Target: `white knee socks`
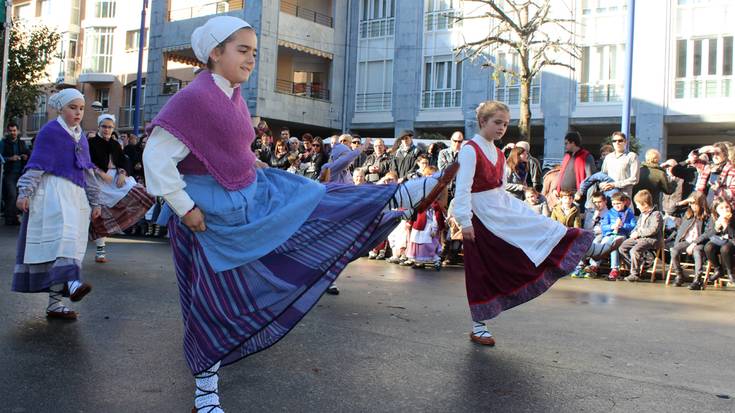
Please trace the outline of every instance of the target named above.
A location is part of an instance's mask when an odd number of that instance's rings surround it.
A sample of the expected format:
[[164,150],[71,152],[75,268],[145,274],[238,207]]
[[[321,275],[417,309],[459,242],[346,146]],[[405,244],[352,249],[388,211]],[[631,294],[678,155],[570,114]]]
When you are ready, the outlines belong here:
[[64,305],[62,301],[62,293],[64,285],[62,284],[57,284],[49,287],[49,299],[46,311],[49,312],[55,312],[64,313],[72,311]]
[[474,322],[473,320],[473,335],[480,337],[492,337],[492,335],[488,329],[487,328],[486,324],[482,322]]
[[209,413],[219,413],[223,412],[220,406],[218,394],[218,370],[220,366],[220,361],[207,370],[194,376],[196,388],[195,395],[195,406],[197,411]]

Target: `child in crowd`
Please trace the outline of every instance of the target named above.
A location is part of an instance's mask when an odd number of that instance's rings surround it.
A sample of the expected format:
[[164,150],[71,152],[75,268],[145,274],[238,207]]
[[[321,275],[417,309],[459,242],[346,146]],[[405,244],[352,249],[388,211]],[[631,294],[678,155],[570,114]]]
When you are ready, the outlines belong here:
[[700,290],[703,286],[703,282],[714,282],[722,276],[724,266],[724,271],[731,283],[735,283],[733,276],[732,256],[735,245],[735,223],[732,218],[732,208],[727,200],[717,197],[713,202],[711,217],[706,231],[698,240],[698,244],[704,244],[704,251],[711,266],[713,271],[707,280],[702,280],[703,277],[696,276],[695,280],[689,288],[692,290]]
[[305,176],[308,166],[307,164],[302,164],[300,157],[297,153],[293,153],[286,156],[290,166],[286,171],[297,175]]
[[525,203],[534,211],[541,215],[548,217],[551,215],[546,199],[533,187],[527,187],[524,191]]
[[573,202],[573,193],[563,190],[559,192],[560,201],[554,208],[551,213],[551,219],[556,221],[562,224],[568,228],[581,228],[581,215],[578,209]]
[[32,153],[18,184],[17,208],[24,212],[17,244],[17,252],[12,287],[12,291],[27,293],[47,292],[49,296],[46,317],[68,320],[77,319],[77,313],[63,304],[62,297],[67,296],[73,301],[79,301],[91,291],[91,285],[81,281],[81,266],[87,247],[90,218],[98,218],[101,213],[98,182],[94,172],[95,167],[90,158],[88,142],[82,135],[80,124],[83,116],[85,103],[83,95],[76,89],[63,89],[49,98],[48,105],[59,112],[59,116],[45,125],[37,136]]
[[[595,236],[593,243],[601,243],[603,238],[602,231],[602,219],[608,213],[607,203],[607,199],[602,192],[597,191],[590,196],[593,207],[589,209],[585,210],[585,217],[583,221],[583,227],[585,230],[592,231]],[[588,260],[584,258],[579,264],[572,275],[572,278],[589,278],[597,276],[599,268],[596,262],[586,265]]]
[[447,217],[446,222],[448,230],[447,236],[449,237],[449,241],[447,244],[447,248],[443,251],[444,257],[443,266],[458,264],[461,262],[460,253],[462,250],[462,228],[453,216],[453,211],[454,201],[452,200],[449,205],[447,212]]
[[624,279],[629,282],[636,282],[640,280],[640,272],[642,265],[644,254],[657,248],[663,243],[663,215],[658,211],[654,210],[654,202],[650,191],[644,189],[636,193],[634,197],[634,201],[637,209],[641,212],[636,224],[628,239],[623,242],[619,249],[620,253],[629,264],[630,270],[630,274]]
[[358,168],[353,171],[353,183],[356,185],[360,185],[365,184],[367,183],[365,170]]
[[700,192],[695,192],[686,200],[687,208],[683,220],[678,227],[674,240],[673,246],[670,248],[671,260],[670,265],[675,275],[675,279],[674,283],[678,287],[682,286],[684,282],[680,255],[685,254],[692,256],[694,260],[694,267],[695,281],[701,277],[703,273],[704,247],[696,242],[703,233],[708,216],[708,212],[705,195]]
[[[625,240],[636,225],[636,221],[633,209],[630,206],[630,200],[626,194],[622,192],[618,192],[612,196],[612,207],[603,218],[601,222],[602,233],[603,237],[600,243],[607,244],[619,245]],[[616,246],[610,254],[610,263],[611,269],[607,280],[616,281],[619,276],[619,255]],[[597,261],[591,260],[592,265],[598,266]]]
[[[406,255],[408,259],[400,265],[410,265],[416,268],[424,268],[426,264],[433,265],[437,271],[441,268],[441,233],[445,230],[444,211],[439,202],[435,202],[425,211],[418,213],[416,218],[412,223],[410,236]],[[434,166],[427,166],[420,172],[424,176],[429,176],[438,171],[438,168]]]

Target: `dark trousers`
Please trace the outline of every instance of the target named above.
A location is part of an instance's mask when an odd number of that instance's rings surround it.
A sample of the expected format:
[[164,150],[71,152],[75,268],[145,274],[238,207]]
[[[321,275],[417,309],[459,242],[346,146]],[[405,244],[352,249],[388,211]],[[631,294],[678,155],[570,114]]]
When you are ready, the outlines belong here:
[[658,240],[651,238],[639,238],[633,239],[629,238],[623,242],[619,248],[619,251],[624,260],[630,264],[630,275],[638,275],[643,257],[646,251],[654,250],[658,245]]
[[5,205],[4,213],[6,225],[16,223],[18,211],[16,207],[17,193],[17,183],[20,177],[19,173],[6,172],[3,177],[3,198]]
[[[685,253],[685,252],[690,243],[684,242],[678,242],[670,249],[671,259],[671,265],[673,268],[674,272],[677,276],[682,275],[683,271],[681,264],[681,255]],[[692,255],[694,260],[695,274],[698,275],[703,273],[704,247],[703,245],[696,245]]]
[[704,246],[704,251],[708,259],[715,271],[721,273],[723,267],[727,275],[733,275],[732,258],[734,250],[732,242],[728,242],[724,245],[720,246],[710,241]]

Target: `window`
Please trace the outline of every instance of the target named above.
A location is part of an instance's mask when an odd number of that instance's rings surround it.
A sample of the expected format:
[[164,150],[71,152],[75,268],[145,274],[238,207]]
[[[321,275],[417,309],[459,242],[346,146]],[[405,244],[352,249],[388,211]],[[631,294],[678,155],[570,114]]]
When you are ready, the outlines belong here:
[[[516,105],[520,104],[520,85],[519,78],[511,72],[518,72],[519,68],[518,56],[514,53],[499,53],[496,62],[497,62],[495,71],[499,71],[497,77],[495,91],[495,100],[501,101],[509,105]],[[531,80],[530,100],[530,104],[535,105],[540,104],[540,75]]]
[[35,3],[28,3],[21,5],[15,6],[13,14],[14,19],[21,20],[29,20],[35,17]]
[[356,99],[356,112],[375,111],[386,111],[391,110],[392,104],[392,85],[393,63],[392,59],[391,60],[377,61],[362,62],[358,63],[358,83]]
[[112,65],[113,35],[115,29],[106,27],[93,27],[87,29],[84,54],[85,55],[84,72],[101,73],[111,73]]
[[455,27],[460,27],[462,22],[456,19],[461,16],[461,7],[460,0],[425,0],[425,5],[424,30],[428,32],[430,31],[445,30],[451,29]]
[[582,15],[594,15],[616,13],[626,10],[627,0],[581,0],[581,5]]
[[78,73],[77,49],[79,33],[67,32],[63,37],[63,39],[59,46],[60,50],[59,56],[62,61],[62,65],[60,69],[59,77],[64,80],[76,77]]
[[80,25],[80,1],[82,0],[71,0],[70,20],[70,24],[76,25]]
[[462,70],[462,62],[457,62],[453,61],[452,56],[436,56],[432,57],[427,57],[424,64],[424,72],[421,104],[422,108],[436,108],[457,107],[461,106]]
[[109,107],[109,97],[110,89],[108,88],[100,88],[96,90],[95,100],[101,103],[103,108],[106,109]]
[[732,73],[733,63],[733,36],[725,36],[721,37],[709,37],[690,39],[677,39],[676,44],[675,70],[676,76],[674,94],[675,99],[730,97],[734,96]]
[[617,102],[621,101],[623,86],[623,81],[618,79],[618,67],[623,67],[625,45],[597,45],[582,47],[578,100],[582,103],[594,103]]
[[116,14],[116,0],[95,0],[95,18],[114,18]]
[[[133,51],[137,50],[140,42],[140,30],[132,30],[126,32],[126,44],[125,51]],[[146,28],[144,31],[143,47],[146,48],[147,46],[148,29]]]
[[40,130],[43,125],[47,122],[47,111],[46,107],[47,103],[47,97],[44,93],[38,96],[35,111],[28,117],[28,129],[34,131]]
[[370,38],[390,36],[394,35],[395,25],[395,21],[394,17],[395,11],[395,0],[362,0],[360,14],[360,26],[359,28],[360,38]]

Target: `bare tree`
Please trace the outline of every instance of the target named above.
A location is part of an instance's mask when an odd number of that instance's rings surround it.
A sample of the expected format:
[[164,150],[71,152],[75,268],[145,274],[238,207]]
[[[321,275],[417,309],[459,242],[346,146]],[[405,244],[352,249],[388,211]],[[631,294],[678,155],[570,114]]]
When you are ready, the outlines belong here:
[[466,3],[478,3],[480,13],[474,15],[455,17],[459,20],[486,19],[490,28],[486,37],[472,41],[467,41],[454,49],[457,55],[469,60],[484,58],[496,51],[510,51],[518,55],[518,67],[514,68],[497,61],[487,59],[482,65],[494,69],[493,75],[497,82],[499,75],[509,75],[517,80],[520,86],[520,111],[518,127],[522,138],[530,141],[531,137],[530,123],[531,119],[530,102],[530,92],[533,78],[538,75],[545,66],[563,66],[574,70],[574,66],[559,59],[565,55],[580,59],[580,48],[574,42],[574,34],[572,29],[574,21],[569,10],[570,19],[553,17],[550,13],[553,1],[563,7],[563,2],[550,0],[470,0]]

